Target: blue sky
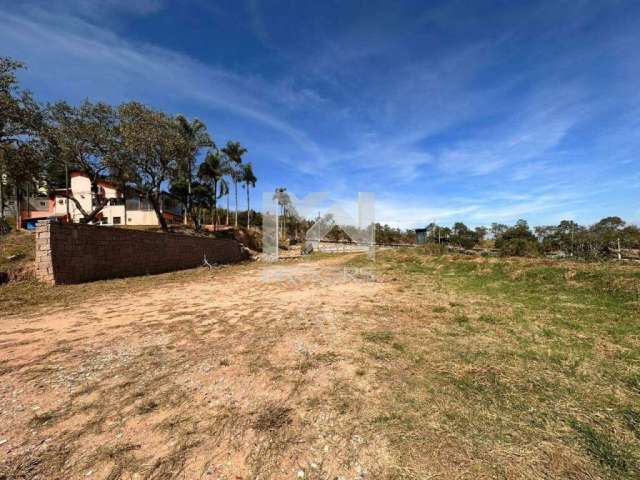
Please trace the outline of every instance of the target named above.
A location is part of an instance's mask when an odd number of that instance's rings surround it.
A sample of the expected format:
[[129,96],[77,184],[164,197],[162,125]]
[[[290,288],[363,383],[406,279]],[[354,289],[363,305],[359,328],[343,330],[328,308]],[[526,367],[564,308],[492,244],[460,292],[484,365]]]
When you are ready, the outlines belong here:
[[328,191],[333,199],[353,200],[360,190],[376,194],[376,219],[400,227],[422,226],[435,219],[444,225],[460,219],[473,226],[497,221],[509,223],[524,217],[532,224],[556,223],[565,218],[587,223],[615,214],[638,223],[640,192],[640,3],[632,1],[450,1],[446,2],[406,1],[308,1],[106,0],[30,1],[0,0],[0,54],[24,60],[29,68],[20,78],[42,101],[61,99],[77,102],[85,98],[116,103],[136,98],[165,111],[203,118],[218,144],[234,138],[247,146],[259,180],[253,201],[259,205],[262,192],[283,185],[300,197],[315,191]]

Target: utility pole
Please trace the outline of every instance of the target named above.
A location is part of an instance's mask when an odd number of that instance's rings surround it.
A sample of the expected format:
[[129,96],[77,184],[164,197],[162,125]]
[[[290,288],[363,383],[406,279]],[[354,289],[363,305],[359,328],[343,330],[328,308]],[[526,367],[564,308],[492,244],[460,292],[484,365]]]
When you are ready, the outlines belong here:
[[27,184],[26,190],[27,194],[27,214],[29,218],[31,215],[30,193],[30,186],[28,182]]
[[4,219],[5,217],[4,212],[5,208],[4,193],[4,173],[1,169],[0,172],[0,219]]
[[279,210],[281,196],[287,189],[279,186],[275,191],[276,204],[275,209],[275,219],[276,229],[275,233],[276,241],[275,247],[276,255],[276,262],[279,258],[279,213],[278,208]]
[[278,204],[276,204],[275,211],[275,260],[277,261],[279,258],[279,227],[278,208]]
[[69,180],[68,167],[68,163],[69,162],[65,161],[65,185],[66,193],[65,197],[66,201],[66,208],[67,222],[72,223],[70,215],[69,194]]
[[572,222],[571,229],[571,257],[573,257],[575,248],[574,245],[574,226]]
[[620,239],[618,236],[617,241],[618,248],[617,251],[618,260],[621,261],[622,259],[621,250],[621,246]]

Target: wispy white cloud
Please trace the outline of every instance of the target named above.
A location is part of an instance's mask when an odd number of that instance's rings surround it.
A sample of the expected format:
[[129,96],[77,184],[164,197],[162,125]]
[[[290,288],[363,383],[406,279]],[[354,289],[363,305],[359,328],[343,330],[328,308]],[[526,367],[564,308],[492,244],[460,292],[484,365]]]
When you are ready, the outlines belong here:
[[460,219],[479,223],[528,216],[544,221],[569,213],[584,216],[623,204],[609,193],[621,190],[602,180],[617,175],[629,178],[640,147],[640,98],[632,81],[640,66],[634,47],[640,37],[636,30],[586,32],[584,25],[593,25],[603,7],[581,4],[516,7],[494,13],[499,28],[477,20],[475,8],[463,4],[419,8],[425,14],[412,16],[392,7],[373,15],[369,9],[361,9],[346,21],[327,22],[323,15],[296,16],[298,5],[293,3],[295,23],[282,29],[283,15],[273,16],[256,0],[239,6],[239,14],[201,0],[190,0],[213,18],[246,18],[241,34],[270,57],[243,64],[240,52],[236,63],[205,63],[181,52],[123,38],[111,20],[121,16],[154,15],[175,6],[163,0],[54,1],[49,9],[37,8],[34,0],[15,8],[5,0],[0,0],[3,16],[0,43],[7,46],[7,52],[32,64],[25,77],[38,87],[36,93],[48,99],[67,98],[76,101],[87,96],[115,102],[136,97],[170,111],[197,112],[218,132],[249,142],[263,173],[260,186],[286,185],[303,194],[310,189],[329,189],[339,196],[354,190],[375,190],[379,195],[381,220],[393,225],[416,226],[435,218],[442,222]]
[[[114,17],[121,14],[130,15],[150,15],[159,12],[168,6],[167,0],[47,0],[47,12],[63,15],[67,15],[94,20],[104,21],[106,17]],[[38,8],[43,3],[36,0],[24,0],[21,4],[22,9],[32,7]]]
[[[440,168],[447,173],[452,174],[486,175],[508,166],[512,167],[516,164],[538,159],[558,146],[566,136],[573,126],[589,117],[588,107],[582,102],[580,89],[573,85],[560,85],[544,92],[538,93],[521,106],[514,102],[514,111],[504,118],[503,122],[482,131],[473,139],[460,141],[447,148],[439,155],[437,160]],[[520,166],[512,178],[523,180],[536,171],[532,163]]]
[[142,97],[175,101],[181,99],[199,102],[215,110],[222,110],[269,127],[291,141],[317,161],[322,161],[322,152],[307,134],[293,126],[276,114],[282,99],[271,85],[258,77],[241,76],[227,69],[204,64],[184,55],[147,44],[134,44],[123,40],[112,33],[76,18],[46,13],[41,10],[31,10],[30,18],[9,14],[3,15],[3,28],[0,32],[0,43],[13,45],[14,55],[31,60],[38,67],[32,73],[48,82],[58,82],[55,90],[82,96],[106,95],[122,100],[138,94]]

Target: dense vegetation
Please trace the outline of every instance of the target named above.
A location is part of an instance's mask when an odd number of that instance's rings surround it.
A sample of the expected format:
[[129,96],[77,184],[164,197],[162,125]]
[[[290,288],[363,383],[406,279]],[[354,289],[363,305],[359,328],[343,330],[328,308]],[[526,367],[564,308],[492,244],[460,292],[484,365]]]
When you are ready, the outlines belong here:
[[[214,142],[204,123],[197,119],[190,120],[181,115],[172,116],[135,101],[114,106],[101,102],[85,101],[76,106],[63,101],[43,105],[37,102],[29,91],[21,89],[15,74],[24,64],[9,58],[0,57],[0,213],[4,213],[4,203],[10,189],[19,201],[25,193],[57,189],[57,195],[68,196],[82,214],[84,222],[92,222],[108,202],[98,182],[106,178],[118,184],[123,191],[133,191],[148,198],[163,229],[168,229],[160,210],[161,197],[165,188],[182,204],[183,210],[198,229],[209,211],[215,224],[220,218],[216,208],[218,200],[225,195],[229,198],[232,184],[235,201],[234,224],[238,226],[238,184],[243,185],[247,194],[247,224],[251,223],[250,190],[257,181],[251,163],[242,163],[247,150],[238,142],[230,141],[220,148]],[[90,178],[95,201],[90,211],[85,211],[77,200],[68,193],[68,173],[72,170],[81,171]],[[227,224],[229,207],[227,202]]]
[[621,256],[624,249],[640,249],[640,230],[637,226],[628,224],[618,216],[605,218],[590,226],[583,226],[571,221],[565,220],[556,226],[537,226],[532,231],[526,220],[518,220],[514,226],[493,223],[490,228],[480,227],[472,230],[460,222],[454,224],[453,228],[441,227],[433,223],[427,227],[426,236],[428,242],[453,245],[468,249],[485,244],[485,239],[489,233],[492,238],[492,243],[504,256],[536,256],[544,254],[552,254],[587,259],[596,259]]

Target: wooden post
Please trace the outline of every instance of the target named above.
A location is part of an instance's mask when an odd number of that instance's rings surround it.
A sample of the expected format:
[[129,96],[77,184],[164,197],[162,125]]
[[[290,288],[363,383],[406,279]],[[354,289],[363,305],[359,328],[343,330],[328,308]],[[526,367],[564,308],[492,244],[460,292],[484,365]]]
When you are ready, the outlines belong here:
[[621,246],[620,239],[618,236],[617,240],[618,250],[617,249],[618,260],[621,261],[622,259],[621,250]]

